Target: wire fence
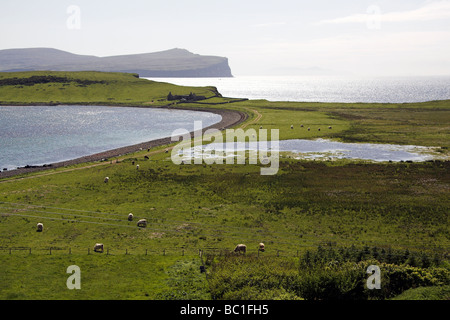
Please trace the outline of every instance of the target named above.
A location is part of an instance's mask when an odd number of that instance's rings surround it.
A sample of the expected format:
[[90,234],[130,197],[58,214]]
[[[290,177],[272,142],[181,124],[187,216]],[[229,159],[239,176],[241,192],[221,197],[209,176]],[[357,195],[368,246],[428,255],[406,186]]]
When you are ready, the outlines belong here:
[[[273,246],[287,247],[297,246],[313,248],[319,245],[350,246],[355,242],[351,239],[341,238],[330,238],[297,232],[268,230],[260,228],[230,225],[220,225],[192,220],[181,220],[166,218],[157,218],[138,215],[134,216],[134,222],[127,221],[128,213],[124,214],[64,208],[59,207],[0,201],[0,217],[20,218],[29,220],[42,221],[62,222],[88,224],[111,228],[137,229],[135,222],[144,217],[148,222],[148,226],[142,232],[171,234],[178,235],[182,232],[191,233],[195,229],[202,233],[202,237],[234,239],[239,242],[243,241],[259,243],[264,239],[271,239]],[[450,248],[450,241],[440,240],[437,245],[433,243],[433,238],[421,244],[415,238],[411,243],[402,242],[395,245],[413,250],[439,250],[439,247]],[[369,246],[388,247],[393,244],[384,243],[371,243]]]
[[[97,250],[93,247],[78,247],[58,248],[52,247],[44,248],[22,247],[0,247],[0,255],[30,255],[34,254],[45,255],[98,255],[98,254],[119,256],[117,255],[149,255],[172,256],[197,256],[202,257],[207,254],[218,256],[226,256],[231,254],[242,255],[245,253],[237,253],[230,249],[218,248],[160,248],[156,249],[136,248],[112,248],[106,247],[101,250]],[[304,248],[294,251],[283,250],[261,251],[256,249],[247,251],[244,255],[257,256],[295,257],[300,257],[306,248]],[[317,247],[312,246],[307,249],[313,249]]]
[[[252,249],[248,250],[244,253],[228,249],[211,247],[197,248],[168,247],[154,248],[118,248],[104,247],[103,250],[97,250],[93,247],[68,247],[64,248],[58,247],[39,248],[27,247],[0,247],[0,256],[18,255],[22,256],[31,255],[89,255],[134,256],[176,256],[180,257],[187,256],[198,256],[203,262],[203,257],[209,255],[220,257],[236,256],[261,257],[273,258],[277,257],[286,258],[302,258],[307,251],[315,251],[321,248],[324,250],[333,250],[338,251],[341,249],[348,249],[348,247],[323,247],[317,246],[306,246],[300,247],[296,250],[285,250],[273,249],[267,250]],[[374,253],[380,257],[388,255],[393,258],[404,257],[406,253],[400,250],[388,251],[378,248],[379,251],[374,252],[373,248],[367,248],[366,257],[374,257]],[[447,261],[450,257],[449,251],[444,249],[431,251],[431,255],[437,256]],[[407,253],[419,257],[420,252],[412,251]],[[358,252],[363,252],[360,247]]]
[[[268,250],[260,251],[256,247],[248,247],[246,255],[285,257],[298,257],[307,250],[315,249],[320,246],[338,249],[342,247],[350,247],[354,242],[350,239],[327,239],[323,237],[318,238],[313,235],[306,235],[285,231],[271,231],[240,226],[223,225],[187,220],[145,217],[149,222],[149,226],[140,230],[144,232],[171,234],[179,235],[181,231],[189,233],[192,229],[199,228],[199,235],[203,237],[234,239],[240,241],[259,243],[261,239],[271,239]],[[114,212],[105,212],[64,208],[54,206],[34,205],[27,203],[21,203],[0,201],[0,216],[4,217],[58,221],[93,224],[111,228],[137,228],[135,223],[127,220],[128,214],[121,214]],[[169,245],[159,244],[157,248],[133,247],[126,247],[126,243],[119,247],[105,246],[102,254],[109,255],[175,255],[182,256],[186,255],[205,254],[224,255],[232,253],[234,248],[198,247],[173,247]],[[101,254],[92,247],[27,247],[0,247],[0,255],[27,254],[46,254],[50,255],[61,254]],[[417,251],[427,251],[448,254],[448,241],[441,241],[441,246],[435,246],[429,243],[422,246],[404,244],[398,244],[392,247],[408,248]],[[383,243],[369,243],[369,247],[377,247],[382,250],[393,246]],[[140,219],[139,213],[135,219]]]

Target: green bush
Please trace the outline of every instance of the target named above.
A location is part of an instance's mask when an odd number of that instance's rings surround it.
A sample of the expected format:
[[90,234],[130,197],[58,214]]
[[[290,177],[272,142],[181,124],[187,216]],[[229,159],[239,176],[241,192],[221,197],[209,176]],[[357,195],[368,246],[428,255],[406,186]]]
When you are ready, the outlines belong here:
[[[212,299],[241,300],[281,299],[332,300],[358,300],[389,299],[411,288],[450,285],[450,272],[449,268],[437,267],[424,268],[411,266],[405,263],[401,265],[383,262],[370,258],[373,253],[378,251],[365,249],[359,250],[354,249],[350,252],[319,248],[314,252],[307,252],[298,260],[292,258],[243,256],[236,256],[230,255],[223,258],[208,259],[210,270],[209,283]],[[381,272],[381,289],[367,289],[367,281],[370,276],[366,271],[370,265],[377,265]],[[413,253],[401,254],[402,261],[408,262]],[[367,259],[356,262],[362,257]]]
[[364,269],[358,264],[348,262],[344,264],[334,264],[322,267],[311,269],[307,269],[304,271],[299,270],[299,295],[308,300],[327,300],[348,299],[357,300],[366,298],[364,291],[364,282],[367,277]]

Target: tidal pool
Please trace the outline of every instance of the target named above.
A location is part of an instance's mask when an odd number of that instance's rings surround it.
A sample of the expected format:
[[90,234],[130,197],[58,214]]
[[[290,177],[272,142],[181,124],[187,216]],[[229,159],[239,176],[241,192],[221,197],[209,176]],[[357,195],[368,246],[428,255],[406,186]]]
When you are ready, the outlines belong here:
[[351,159],[370,160],[379,162],[388,161],[424,161],[436,159],[445,159],[445,156],[437,152],[438,147],[429,147],[410,145],[376,144],[372,143],[347,143],[323,139],[310,140],[302,139],[293,139],[274,142],[260,143],[256,142],[214,143],[198,146],[184,152],[185,159],[198,157],[217,158],[236,157],[235,152],[246,150],[261,151],[266,151],[271,152],[276,151],[276,143],[280,153],[298,159],[336,160],[337,159]]

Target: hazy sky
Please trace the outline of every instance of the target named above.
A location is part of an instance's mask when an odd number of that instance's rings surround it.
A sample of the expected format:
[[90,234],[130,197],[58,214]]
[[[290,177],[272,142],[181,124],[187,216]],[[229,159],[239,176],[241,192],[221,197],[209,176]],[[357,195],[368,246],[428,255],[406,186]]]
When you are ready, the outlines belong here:
[[450,75],[450,0],[431,1],[419,0],[342,1],[322,0],[311,1],[295,0],[142,0],[90,0],[0,0],[0,49],[38,47],[51,47],[79,54],[106,56],[160,51],[175,48],[185,48],[192,52],[204,55],[217,55],[227,57],[234,75],[257,75],[294,68],[318,67],[364,75]]

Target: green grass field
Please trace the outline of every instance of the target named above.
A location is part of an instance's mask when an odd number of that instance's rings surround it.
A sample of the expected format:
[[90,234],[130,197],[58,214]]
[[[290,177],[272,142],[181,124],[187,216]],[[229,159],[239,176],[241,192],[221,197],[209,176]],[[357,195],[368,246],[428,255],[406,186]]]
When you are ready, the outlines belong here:
[[[67,81],[63,81],[43,83],[39,82],[33,85],[16,84],[12,85],[0,85],[0,104],[5,105],[45,103],[58,104],[81,104],[96,105],[94,104],[141,106],[159,106],[168,104],[166,99],[169,92],[175,95],[187,95],[192,92],[199,96],[214,97],[216,93],[213,87],[188,87],[178,86],[167,83],[151,81],[139,78],[132,74],[93,72],[56,72],[43,71],[37,72],[0,73],[0,83],[6,79],[25,79],[33,76],[40,77],[52,77],[67,78]],[[83,81],[89,83],[84,85]]]
[[[371,163],[363,161],[299,161],[282,156],[278,173],[272,176],[260,176],[260,165],[175,165],[162,147],[114,159],[110,162],[85,164],[0,180],[0,299],[213,299],[326,299],[336,297],[317,292],[337,283],[336,290],[350,299],[385,299],[415,286],[448,286],[449,210],[450,163],[446,161],[386,163]],[[260,129],[280,129],[280,139],[323,137],[344,141],[413,144],[436,147],[440,155],[448,157],[450,101],[395,105],[383,104],[331,104],[257,101],[245,101],[222,105],[178,104],[185,108],[200,107],[236,109],[248,113],[249,119],[238,127]],[[215,91],[210,88],[184,88],[137,79],[131,75],[88,73],[88,80],[108,82],[80,87],[75,82],[66,86],[73,90],[70,94],[60,95],[59,83],[46,88],[0,86],[0,100],[3,105],[37,102],[86,103],[108,104],[109,97],[119,104],[145,105],[152,100],[164,104],[168,92],[207,94]],[[390,277],[384,279],[391,287],[378,297],[358,288],[367,276],[362,268],[378,255],[362,255],[351,259],[344,254],[322,257],[306,276],[300,264],[306,254],[323,247],[337,251],[351,248],[415,253],[410,258],[395,262],[395,267],[388,266],[392,261],[378,259]],[[82,271],[81,290],[68,290],[66,268],[75,263]],[[237,243],[244,243],[249,247],[246,257],[229,256]],[[106,251],[102,254],[91,251],[96,242],[104,243]],[[345,292],[345,279],[353,279],[358,285]],[[148,228],[137,228],[137,218],[147,218]],[[248,271],[239,283],[235,283],[239,268]],[[258,253],[258,242],[265,242],[266,252]],[[44,232],[36,232],[37,222],[44,222]],[[208,277],[198,271],[201,264],[206,265]],[[70,77],[86,79],[86,74],[70,73]],[[132,223],[126,219],[130,211],[136,217]],[[10,78],[15,74],[0,74],[0,79]],[[343,266],[330,271],[330,263]],[[357,269],[349,268],[350,263],[360,264]],[[214,103],[228,100],[216,96]],[[103,181],[106,176],[110,177],[109,184]],[[53,86],[52,93],[44,93]],[[119,88],[109,91],[108,86]],[[132,161],[140,165],[139,171]]]

